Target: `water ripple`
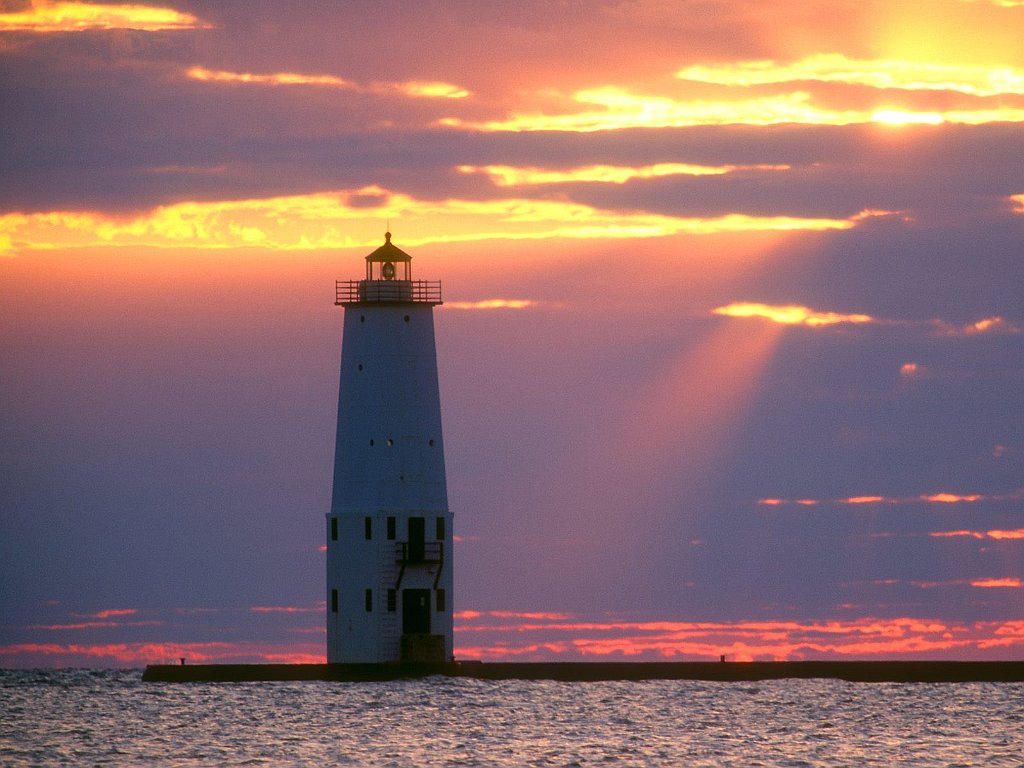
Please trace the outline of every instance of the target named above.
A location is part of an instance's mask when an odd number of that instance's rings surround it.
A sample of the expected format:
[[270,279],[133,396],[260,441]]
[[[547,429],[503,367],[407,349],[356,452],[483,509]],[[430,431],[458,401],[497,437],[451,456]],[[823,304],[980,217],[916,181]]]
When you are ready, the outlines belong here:
[[385,683],[342,683],[142,684],[139,671],[56,670],[52,671],[0,671],[0,764],[7,766],[54,765],[280,766],[313,764],[371,766],[672,766],[1019,766],[1024,763],[1024,721],[1020,709],[1024,684],[862,684],[825,680],[772,680],[759,685],[681,681],[574,683],[436,678]]

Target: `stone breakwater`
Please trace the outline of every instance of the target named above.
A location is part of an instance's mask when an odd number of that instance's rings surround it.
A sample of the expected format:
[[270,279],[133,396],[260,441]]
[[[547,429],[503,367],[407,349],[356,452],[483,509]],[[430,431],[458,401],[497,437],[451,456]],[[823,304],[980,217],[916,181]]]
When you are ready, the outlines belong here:
[[1024,661],[784,661],[722,662],[560,662],[514,663],[457,661],[448,663],[411,664],[277,664],[149,665],[144,672],[143,680],[149,682],[238,682],[261,681],[382,681],[423,678],[432,676],[461,677],[489,680],[553,680],[571,682],[630,680],[756,681],[782,679],[838,679],[856,682],[1024,682]]

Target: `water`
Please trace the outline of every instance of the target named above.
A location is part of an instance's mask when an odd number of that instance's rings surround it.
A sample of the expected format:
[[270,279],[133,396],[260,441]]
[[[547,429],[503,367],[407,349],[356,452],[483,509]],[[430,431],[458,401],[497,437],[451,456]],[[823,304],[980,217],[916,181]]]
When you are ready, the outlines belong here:
[[233,766],[330,765],[385,766],[916,766],[1024,766],[1024,684],[863,684],[826,680],[785,680],[753,684],[676,681],[571,683],[433,678],[385,683],[336,683],[142,684],[139,670],[0,671],[0,765],[116,765]]

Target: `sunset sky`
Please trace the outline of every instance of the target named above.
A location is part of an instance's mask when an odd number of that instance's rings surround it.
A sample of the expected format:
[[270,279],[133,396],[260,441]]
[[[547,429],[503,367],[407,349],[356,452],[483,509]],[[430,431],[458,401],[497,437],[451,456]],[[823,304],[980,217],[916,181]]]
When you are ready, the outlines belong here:
[[324,518],[329,506],[343,309],[333,306],[335,279],[358,279],[389,225],[397,245],[412,254],[415,278],[442,280],[445,304],[435,310],[450,503],[455,516],[456,656],[489,659],[1024,658],[1024,0],[523,0],[519,2],[59,2],[0,0],[0,666],[134,666],[167,661],[324,661]]

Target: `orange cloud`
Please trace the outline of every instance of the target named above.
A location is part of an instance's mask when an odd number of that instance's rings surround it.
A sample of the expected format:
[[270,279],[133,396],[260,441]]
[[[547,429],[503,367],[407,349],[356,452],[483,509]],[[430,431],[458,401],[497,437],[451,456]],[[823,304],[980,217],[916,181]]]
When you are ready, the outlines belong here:
[[971,587],[986,588],[1020,588],[1024,587],[1024,581],[1018,578],[988,578],[970,581]]
[[1020,333],[1021,329],[1003,318],[998,316],[994,316],[961,326],[956,326],[940,321],[933,321],[939,334],[947,336],[971,336],[989,333],[1002,334],[1015,334]]
[[1003,541],[1007,541],[1024,540],[1024,528],[1019,529],[1007,530],[996,529],[984,531],[963,529],[957,530],[929,532],[929,536],[937,538],[955,538],[962,537],[971,538],[979,540],[988,539]]
[[[939,504],[972,503],[983,501],[1015,501],[1024,498],[1024,488],[1004,494],[957,494],[946,492],[905,497],[900,497],[877,495],[860,495],[843,498],[822,500],[806,499],[761,498],[757,503],[762,506],[805,505],[812,505],[822,503],[844,505],[875,504],[894,504],[932,503]],[[1015,538],[1012,531],[1004,531],[1005,538]]]
[[975,502],[985,498],[979,494],[961,495],[943,492],[929,495],[923,495],[919,497],[924,501],[940,503],[952,503]]
[[906,378],[910,378],[918,375],[923,371],[923,367],[914,362],[907,362],[900,366],[900,376]]
[[714,84],[746,87],[758,85],[807,82],[840,83],[862,85],[880,89],[951,91],[975,96],[1024,95],[1024,71],[1013,68],[890,59],[859,60],[836,53],[820,53],[786,65],[771,60],[745,61],[713,66],[691,66],[678,71],[675,76],[680,79]]
[[157,31],[211,28],[208,24],[199,21],[195,16],[169,8],[132,4],[121,5],[78,2],[48,2],[44,0],[33,0],[26,10],[0,13],[0,31],[22,31],[41,33],[123,29]]
[[[962,326],[957,326],[942,320],[933,320],[921,322],[876,318],[866,314],[848,314],[818,311],[802,305],[771,305],[753,302],[734,302],[728,305],[713,309],[711,313],[734,317],[759,318],[786,325],[803,325],[814,327],[844,324],[870,324],[887,326],[924,327],[933,329],[936,334],[942,336],[971,336],[990,333],[1001,334],[1018,334],[1022,330],[1003,318],[996,316],[987,318]],[[913,376],[921,371],[918,364],[912,362],[901,365],[900,374],[905,377]],[[869,215],[890,215],[890,212],[878,211]]]
[[816,311],[804,306],[794,305],[770,305],[747,302],[736,302],[712,310],[713,314],[735,317],[748,317],[763,318],[779,324],[800,325],[815,327],[838,324],[860,324],[876,322],[871,316],[863,314],[844,314]]
[[448,309],[466,310],[525,309],[533,308],[539,306],[540,302],[524,299],[499,299],[498,298],[475,301],[460,301],[446,302],[442,306]]
[[198,66],[193,66],[186,71],[186,76],[190,79],[203,81],[249,84],[274,85],[311,85],[326,86],[350,90],[354,90],[358,87],[351,82],[339,77],[328,75],[305,75],[293,73],[285,73],[263,74],[243,73],[220,70],[211,70]]
[[593,182],[621,184],[631,180],[677,175],[722,175],[742,170],[782,171],[791,169],[790,165],[735,165],[709,166],[675,163],[660,163],[637,167],[605,165],[594,165],[562,170],[494,165],[484,166],[463,165],[458,167],[459,172],[467,174],[481,173],[488,175],[495,184],[502,187],[577,182]]
[[979,531],[963,530],[955,530],[953,531],[930,532],[929,536],[937,538],[969,537],[977,539],[985,539],[985,534]]
[[1015,588],[1024,586],[1024,581],[1017,578],[1011,577],[1007,578],[988,578],[966,579],[933,580],[929,581],[923,580],[913,580],[906,582],[899,580],[876,580],[870,583],[876,585],[890,585],[907,584],[920,589],[942,589],[954,587],[993,588]]
[[[983,107],[971,104],[970,108],[923,111],[916,111],[892,102],[894,98],[887,92],[885,105],[867,108],[861,107],[837,108],[815,103],[812,93],[802,90],[766,95],[738,92],[736,86],[719,98],[692,98],[646,93],[634,93],[624,88],[611,85],[577,91],[567,98],[569,103],[561,113],[519,113],[502,120],[480,122],[451,117],[440,120],[441,125],[489,132],[508,131],[514,132],[547,131],[591,132],[642,127],[665,128],[707,125],[770,125],[781,124],[842,125],[880,123],[893,125],[951,123],[975,125],[993,122],[1024,122],[1024,108],[1005,103]],[[953,94],[960,94],[959,87],[984,87],[951,83]],[[1020,75],[1012,69],[1010,87]]]
[[429,82],[410,81],[391,85],[382,86],[385,90],[394,89],[413,97],[459,99],[465,98],[471,95],[469,91],[459,86],[441,82]]
[[416,98],[451,98],[458,99],[467,97],[470,92],[458,86],[440,82],[423,82],[377,83],[369,85],[361,85],[334,75],[311,75],[287,72],[260,74],[207,69],[200,66],[193,66],[186,70],[186,77],[198,81],[250,85],[279,86],[319,86],[364,93],[397,93]]
[[1002,540],[1024,540],[1024,528],[1011,530],[990,530],[986,532],[987,536],[993,539]]
[[545,131],[591,132],[642,127],[675,127],[736,124],[767,125],[782,123],[841,124],[868,122],[868,116],[862,113],[819,109],[810,104],[810,95],[802,92],[772,96],[764,96],[730,100],[688,100],[665,96],[632,94],[621,88],[610,86],[576,92],[570,100],[586,108],[569,110],[562,114],[518,114],[506,119],[480,123],[453,118],[440,121],[443,125],[491,132],[500,131],[522,132]]
[[[329,192],[258,199],[209,202],[185,202],[158,207],[130,218],[85,211],[55,211],[29,214],[16,212],[0,215],[0,256],[26,251],[99,246],[124,247],[182,247],[209,249],[252,247],[283,251],[377,246],[381,219],[401,219],[410,232],[402,241],[408,246],[444,242],[464,242],[494,239],[529,240],[559,238],[635,238],[730,232],[852,229],[862,218],[861,214],[845,219],[807,219],[792,217],[759,217],[735,214],[706,218],[686,218],[644,213],[613,211],[565,201],[512,198],[489,200],[422,200],[375,186]],[[376,205],[366,205],[367,198],[376,200]]]

